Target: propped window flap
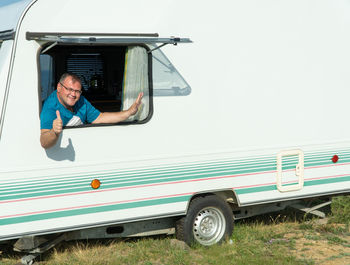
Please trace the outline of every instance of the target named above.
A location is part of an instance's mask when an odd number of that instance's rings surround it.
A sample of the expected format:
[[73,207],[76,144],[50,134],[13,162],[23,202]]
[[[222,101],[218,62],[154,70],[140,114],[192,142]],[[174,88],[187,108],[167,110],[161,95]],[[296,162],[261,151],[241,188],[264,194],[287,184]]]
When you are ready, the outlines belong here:
[[178,71],[172,63],[161,50],[155,45],[151,45],[150,47],[152,50],[152,63],[153,85],[153,96],[185,96],[191,94],[191,88],[190,86]]
[[114,34],[104,33],[57,33],[31,32],[27,32],[26,35],[27,40],[45,41],[58,43],[62,43],[99,44],[111,44],[115,43],[130,44],[147,44],[164,43],[168,44],[187,43],[193,42],[188,38],[171,37],[167,38],[160,38],[157,33],[143,34],[145,33],[135,33],[137,34],[129,33]]

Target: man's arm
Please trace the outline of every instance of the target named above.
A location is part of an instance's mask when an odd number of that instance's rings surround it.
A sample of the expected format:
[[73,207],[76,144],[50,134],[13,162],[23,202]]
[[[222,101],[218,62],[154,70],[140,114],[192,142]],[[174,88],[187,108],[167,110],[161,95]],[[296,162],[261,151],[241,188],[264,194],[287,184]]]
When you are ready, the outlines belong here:
[[57,117],[53,122],[53,126],[52,129],[41,129],[40,142],[42,147],[46,149],[52,147],[57,141],[62,130],[63,124],[59,111],[57,109],[56,113]]
[[100,115],[92,122],[93,124],[104,123],[117,123],[123,121],[127,119],[131,116],[137,113],[139,106],[140,106],[143,95],[143,93],[139,93],[138,97],[136,100],[128,110],[117,112],[108,112],[100,113]]
[[46,149],[51,147],[56,143],[59,136],[60,135],[56,135],[56,133],[52,130],[54,129],[41,129],[40,142],[42,147]]

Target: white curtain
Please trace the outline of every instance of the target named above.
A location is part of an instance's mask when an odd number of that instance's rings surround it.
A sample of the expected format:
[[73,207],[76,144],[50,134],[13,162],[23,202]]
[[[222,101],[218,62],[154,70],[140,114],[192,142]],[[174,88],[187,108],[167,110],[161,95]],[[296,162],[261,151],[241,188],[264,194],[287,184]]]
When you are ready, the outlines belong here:
[[129,46],[126,53],[125,60],[124,78],[123,85],[123,110],[127,110],[135,101],[139,93],[143,91],[143,98],[138,112],[134,115],[130,117],[127,121],[140,120],[144,120],[148,116],[149,110],[149,94],[148,71],[148,55],[146,49],[142,47],[138,46]]

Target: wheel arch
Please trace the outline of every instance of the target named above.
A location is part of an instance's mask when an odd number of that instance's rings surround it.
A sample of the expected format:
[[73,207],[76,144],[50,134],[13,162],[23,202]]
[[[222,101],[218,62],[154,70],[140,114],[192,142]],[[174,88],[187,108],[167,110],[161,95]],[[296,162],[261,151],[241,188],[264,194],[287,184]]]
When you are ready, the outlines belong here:
[[216,195],[217,196],[229,204],[229,206],[233,209],[237,207],[238,207],[239,203],[238,199],[235,193],[232,189],[224,189],[226,190],[208,191],[198,192],[193,194],[189,200],[186,207],[186,213],[184,214],[187,214],[189,208],[192,201],[196,198],[200,197],[204,197],[212,195]]

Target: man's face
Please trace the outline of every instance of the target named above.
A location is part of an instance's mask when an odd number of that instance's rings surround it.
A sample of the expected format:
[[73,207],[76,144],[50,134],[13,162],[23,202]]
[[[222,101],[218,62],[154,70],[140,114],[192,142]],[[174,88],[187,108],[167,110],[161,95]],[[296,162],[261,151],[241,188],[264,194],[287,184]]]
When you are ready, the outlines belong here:
[[79,100],[81,93],[77,92],[78,91],[82,92],[80,82],[72,79],[72,77],[68,76],[62,83],[58,83],[57,88],[57,92],[58,98],[61,104],[65,106],[67,109],[71,110],[78,100]]

